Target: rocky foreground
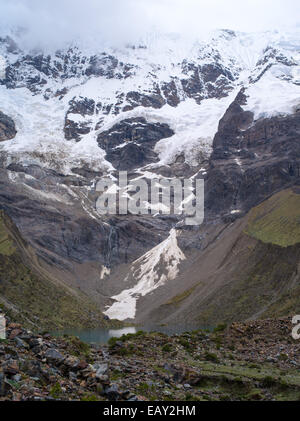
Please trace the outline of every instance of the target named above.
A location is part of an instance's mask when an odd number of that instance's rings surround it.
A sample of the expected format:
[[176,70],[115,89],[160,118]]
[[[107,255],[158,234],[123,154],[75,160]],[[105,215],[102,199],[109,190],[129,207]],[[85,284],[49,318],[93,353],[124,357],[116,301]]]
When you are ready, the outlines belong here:
[[230,326],[220,325],[211,332],[200,330],[169,337],[160,333],[149,333],[141,332],[126,335],[119,339],[112,338],[107,346],[87,345],[77,338],[69,336],[55,338],[47,334],[36,334],[24,329],[18,324],[8,322],[7,340],[0,340],[0,401],[80,400],[85,401],[121,400],[125,401],[148,400],[300,400],[300,342],[293,339],[291,335],[292,325],[290,319],[271,320],[235,323]]

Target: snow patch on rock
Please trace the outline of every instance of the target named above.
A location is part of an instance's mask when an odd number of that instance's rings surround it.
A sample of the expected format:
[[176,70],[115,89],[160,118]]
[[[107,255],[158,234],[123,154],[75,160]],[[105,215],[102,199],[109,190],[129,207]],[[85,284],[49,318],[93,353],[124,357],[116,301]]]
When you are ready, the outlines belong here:
[[116,301],[103,313],[111,318],[120,320],[131,319],[135,318],[137,301],[140,296],[144,296],[163,285],[168,281],[175,279],[179,272],[179,265],[186,257],[179,247],[177,241],[177,231],[172,229],[167,239],[152,249],[133,263],[128,276],[133,276],[133,278],[138,280],[137,284],[132,288],[124,290],[119,294],[111,298]]
[[80,167],[86,164],[95,170],[112,169],[111,164],[105,160],[105,152],[97,145],[95,130],[83,137],[81,141],[77,142],[73,140],[66,141],[63,130],[65,114],[68,106],[67,101],[60,101],[56,98],[52,98],[47,101],[40,95],[33,96],[31,92],[25,88],[20,88],[16,90],[11,90],[2,85],[0,88],[0,110],[12,118],[16,124],[17,133],[14,139],[2,142],[0,146],[0,151],[6,152],[8,156],[8,165],[12,162],[21,162],[26,165],[37,164],[42,166],[46,165],[50,168],[54,169],[66,174],[72,173],[72,168],[76,167]]
[[246,110],[254,112],[254,120],[262,118],[269,118],[278,115],[287,115],[295,112],[297,107],[300,108],[300,84],[291,83],[287,77],[287,76],[293,74],[298,80],[299,76],[299,67],[295,68],[290,68],[286,66],[275,66],[264,74],[258,82],[249,86],[246,92],[247,97],[247,105],[242,107]]

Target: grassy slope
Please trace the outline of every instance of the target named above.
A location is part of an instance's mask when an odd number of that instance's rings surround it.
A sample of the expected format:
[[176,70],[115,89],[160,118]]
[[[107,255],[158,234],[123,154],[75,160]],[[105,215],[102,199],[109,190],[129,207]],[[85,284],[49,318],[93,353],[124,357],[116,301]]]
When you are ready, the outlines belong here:
[[32,328],[37,328],[57,329],[65,327],[94,327],[107,324],[97,306],[84,295],[79,292],[73,293],[65,287],[43,277],[38,275],[32,271],[27,263],[25,250],[27,247],[17,230],[1,210],[0,213],[0,306],[15,319]]
[[[278,193],[257,207],[253,209],[250,214],[249,223],[247,229],[247,234],[256,238],[262,242],[280,246],[277,253],[269,253],[273,260],[272,264],[268,265],[269,271],[273,271],[279,280],[291,281],[291,286],[269,305],[267,309],[263,313],[263,317],[282,316],[293,314],[299,314],[300,310],[300,295],[299,276],[298,272],[300,260],[300,195],[291,189]],[[273,251],[276,248],[271,246]]]
[[[249,250],[248,257],[244,260],[245,266],[241,265],[241,272],[237,273],[233,283],[227,286],[224,295],[228,297],[228,305],[224,313],[225,318],[229,320],[236,314],[242,319],[250,317],[278,317],[299,314],[300,310],[300,292],[298,270],[300,259],[300,195],[289,189],[276,194],[250,211],[247,228],[245,234],[257,240]],[[231,306],[229,300],[231,296]]]
[[[300,195],[289,189],[276,194],[251,210],[247,217],[248,223],[244,231],[240,233],[238,238],[233,248],[229,250],[223,262],[216,270],[213,280],[218,280],[218,288],[212,287],[210,293],[203,298],[202,286],[199,282],[179,295],[173,297],[166,302],[163,309],[168,312],[177,311],[182,306],[193,309],[185,317],[203,325],[214,325],[224,321],[228,322],[243,320],[250,318],[281,317],[300,313],[300,265]],[[189,301],[189,306],[184,304]]]
[[300,243],[300,194],[296,194],[290,189],[276,194],[269,199],[253,209],[250,213],[249,218],[249,223],[246,232],[249,235],[265,243],[269,243],[285,247],[291,246]]
[[271,316],[275,317],[293,314],[299,314],[300,308],[300,291],[293,288],[292,281],[294,275],[297,269],[297,265],[300,258],[300,246],[288,248],[284,251],[277,246],[257,243],[251,252],[249,249],[248,263],[246,257],[241,263],[240,270],[232,274],[231,282],[223,286],[218,292],[218,297],[211,297],[209,304],[205,310],[201,313],[201,318],[207,318],[206,323],[213,319],[216,322],[222,321],[245,320],[249,318],[263,318],[267,316]]

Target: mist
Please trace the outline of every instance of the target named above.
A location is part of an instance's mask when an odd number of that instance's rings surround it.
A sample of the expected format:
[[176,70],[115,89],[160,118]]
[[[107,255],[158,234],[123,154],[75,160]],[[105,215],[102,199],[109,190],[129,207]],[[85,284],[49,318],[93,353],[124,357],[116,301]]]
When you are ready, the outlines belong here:
[[127,43],[136,42],[153,31],[166,33],[174,32],[187,36],[199,36],[214,29],[223,28],[249,32],[286,28],[290,28],[299,24],[300,7],[299,0],[160,0],[11,0],[0,0],[0,31],[2,35],[18,28],[22,28],[21,42],[28,47],[50,47],[59,48],[69,42],[80,40],[88,45],[108,45],[115,46]]

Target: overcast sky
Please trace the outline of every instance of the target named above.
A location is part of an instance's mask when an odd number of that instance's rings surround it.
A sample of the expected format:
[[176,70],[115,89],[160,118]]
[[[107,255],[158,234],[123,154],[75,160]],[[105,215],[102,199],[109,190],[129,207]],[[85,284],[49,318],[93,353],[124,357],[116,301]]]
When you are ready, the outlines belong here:
[[44,42],[60,43],[81,37],[87,40],[95,40],[99,42],[114,43],[132,42],[154,29],[164,32],[176,32],[188,35],[196,35],[217,28],[226,28],[244,31],[257,31],[271,29],[279,29],[283,26],[290,27],[299,24],[300,6],[299,0],[0,0],[0,20],[1,30],[8,26],[21,26],[28,29],[27,41],[31,43]]

